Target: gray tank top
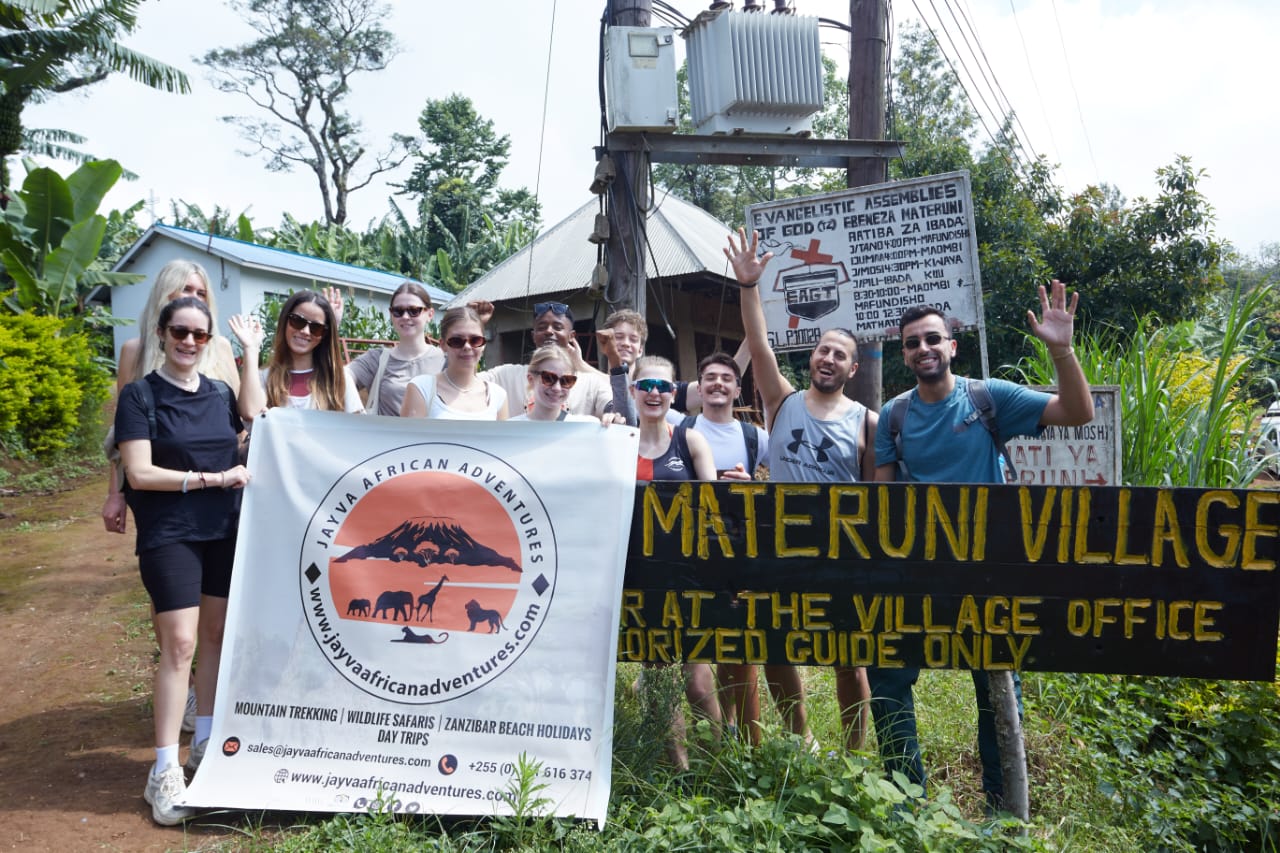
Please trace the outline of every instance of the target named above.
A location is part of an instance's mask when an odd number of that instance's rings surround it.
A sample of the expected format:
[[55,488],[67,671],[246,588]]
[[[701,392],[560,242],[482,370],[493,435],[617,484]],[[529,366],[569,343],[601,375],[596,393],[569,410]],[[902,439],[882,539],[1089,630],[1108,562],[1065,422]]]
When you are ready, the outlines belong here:
[[859,439],[862,434],[866,408],[855,401],[848,413],[838,420],[819,420],[808,413],[802,392],[795,392],[786,397],[779,408],[770,431],[769,458],[770,480],[784,482],[847,482],[860,480]]

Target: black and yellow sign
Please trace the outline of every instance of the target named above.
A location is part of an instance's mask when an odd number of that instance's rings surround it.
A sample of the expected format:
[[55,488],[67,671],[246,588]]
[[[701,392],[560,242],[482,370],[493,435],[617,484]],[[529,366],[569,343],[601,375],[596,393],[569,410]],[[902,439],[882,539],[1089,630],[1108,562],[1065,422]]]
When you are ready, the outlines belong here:
[[1188,489],[1020,487],[993,485],[727,483],[656,483],[637,489],[617,654],[620,661],[686,661],[977,668],[1183,676],[1273,681],[1280,609],[1280,492]]

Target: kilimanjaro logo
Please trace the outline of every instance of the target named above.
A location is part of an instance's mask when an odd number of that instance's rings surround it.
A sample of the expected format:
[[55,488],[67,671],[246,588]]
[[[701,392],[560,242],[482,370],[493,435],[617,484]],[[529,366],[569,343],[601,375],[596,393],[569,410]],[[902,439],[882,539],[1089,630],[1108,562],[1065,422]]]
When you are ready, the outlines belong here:
[[819,444],[816,445],[804,439],[804,429],[794,429],[792,433],[793,441],[786,446],[789,453],[797,453],[800,447],[807,447],[814,455],[815,461],[821,463],[829,461],[829,455],[825,452],[835,444],[830,437],[824,436]]

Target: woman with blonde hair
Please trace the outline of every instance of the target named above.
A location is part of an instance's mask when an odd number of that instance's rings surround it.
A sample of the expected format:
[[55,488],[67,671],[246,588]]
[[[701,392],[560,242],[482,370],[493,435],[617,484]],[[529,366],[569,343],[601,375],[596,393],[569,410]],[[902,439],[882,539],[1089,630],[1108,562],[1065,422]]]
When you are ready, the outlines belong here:
[[[117,397],[128,384],[160,367],[164,360],[162,341],[150,331],[156,327],[162,308],[170,302],[186,295],[199,299],[208,306],[214,331],[217,327],[217,316],[213,293],[207,273],[201,265],[187,260],[174,260],[165,265],[157,274],[142,313],[138,321],[139,336],[122,343],[117,366]],[[104,526],[108,532],[125,533],[127,515],[112,427],[104,443],[111,467],[108,495],[102,511]],[[226,382],[234,393],[238,393],[240,383],[234,357],[229,342],[221,336],[217,336],[199,354],[198,369],[203,375]]]
[[479,314],[471,306],[459,306],[446,311],[440,325],[441,337],[447,356],[446,369],[437,375],[417,376],[411,380],[406,390],[401,411],[402,417],[472,420],[506,420],[508,416],[506,393],[500,386],[477,375],[485,344],[483,323]]
[[564,421],[597,422],[597,418],[587,415],[576,415],[568,411],[569,391],[578,383],[573,355],[569,349],[555,342],[543,344],[534,353],[527,368],[528,395],[532,402],[527,411],[511,417],[511,421]]
[[272,352],[266,368],[258,369],[259,354],[264,335],[258,318],[239,315],[230,318],[229,325],[243,347],[242,388],[239,398],[241,416],[249,421],[271,406],[334,411],[361,412],[363,408],[353,378],[345,371],[338,336],[338,318],[329,299],[316,291],[302,290],[293,294],[282,306],[277,323]]

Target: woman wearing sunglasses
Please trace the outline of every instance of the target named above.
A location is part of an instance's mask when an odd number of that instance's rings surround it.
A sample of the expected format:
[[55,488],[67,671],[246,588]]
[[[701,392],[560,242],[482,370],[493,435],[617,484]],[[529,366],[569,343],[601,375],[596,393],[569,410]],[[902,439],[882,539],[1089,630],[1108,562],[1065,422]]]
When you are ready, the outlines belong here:
[[553,341],[540,347],[534,353],[527,368],[528,394],[532,401],[527,411],[511,417],[512,421],[564,421],[599,422],[596,417],[569,413],[569,393],[575,386],[578,380],[572,354],[568,349]]
[[477,375],[485,344],[482,319],[471,306],[459,306],[446,311],[440,325],[447,360],[445,370],[438,375],[413,377],[406,390],[401,411],[401,417],[475,420],[506,420],[508,416],[507,395],[500,386]]
[[195,677],[200,716],[188,766],[196,765],[203,754],[212,715],[233,559],[241,491],[249,481],[249,472],[237,461],[242,422],[234,402],[198,371],[203,353],[213,346],[212,313],[200,298],[184,297],[164,305],[152,334],[161,339],[163,363],[139,382],[125,386],[118,401],[115,428],[127,482],[126,497],[136,520],[139,569],[154,608],[154,626],[160,649],[153,694],[156,759],[143,792],[157,823],[170,826],[190,817],[193,811],[179,804],[185,795],[185,778],[178,760],[180,731],[193,655],[198,641],[201,661]]
[[416,376],[437,374],[444,368],[445,352],[426,340],[426,330],[434,315],[431,297],[425,288],[417,282],[405,281],[392,294],[390,305],[391,319],[399,341],[394,346],[370,350],[353,359],[347,367],[359,389],[367,392],[365,408],[368,413],[387,416],[399,416],[408,382]]
[[[183,296],[194,297],[207,304],[216,330],[216,311],[206,271],[198,264],[183,260],[174,260],[165,265],[157,275],[138,323],[141,335],[126,341],[121,346],[117,370],[117,397],[133,381],[160,367],[164,361],[163,341],[148,331],[156,327],[162,307]],[[121,487],[115,438],[113,430],[103,444],[112,465],[108,494],[102,513],[105,529],[109,532],[126,533],[126,503]],[[231,348],[226,338],[216,337],[200,353],[198,368],[200,373],[227,383],[235,394],[239,392],[239,376]]]
[[259,354],[264,335],[258,318],[237,315],[229,320],[229,325],[244,349],[240,402],[241,416],[250,421],[270,406],[335,411],[359,412],[364,409],[353,379],[344,369],[337,332],[338,319],[329,300],[319,293],[303,290],[293,294],[282,306],[277,323],[272,352],[267,367],[258,370]]
[[[716,472],[712,450],[704,437],[692,429],[668,423],[667,416],[676,389],[673,363],[659,356],[644,356],[635,361],[632,393],[639,421],[640,434],[637,473],[637,482],[661,481],[716,480]],[[717,736],[721,720],[720,705],[715,691],[714,674],[710,664],[683,664],[686,697],[695,712],[711,721]],[[671,710],[671,729],[667,745],[668,758],[680,770],[688,770],[688,756],[685,741],[685,723],[682,709],[678,705]],[[660,665],[646,665],[657,669]]]

